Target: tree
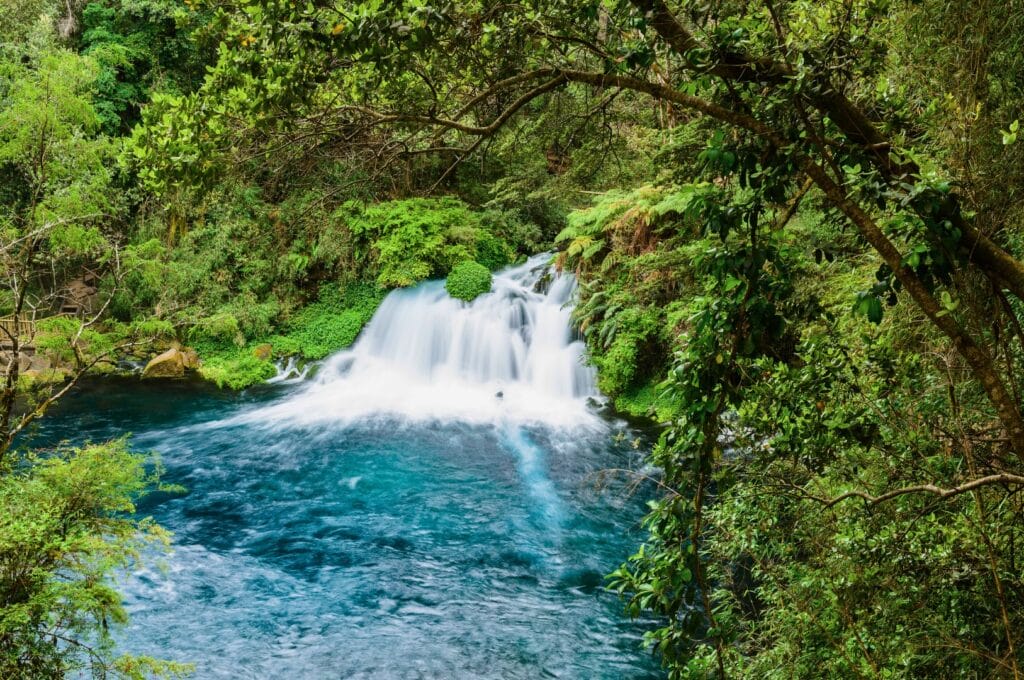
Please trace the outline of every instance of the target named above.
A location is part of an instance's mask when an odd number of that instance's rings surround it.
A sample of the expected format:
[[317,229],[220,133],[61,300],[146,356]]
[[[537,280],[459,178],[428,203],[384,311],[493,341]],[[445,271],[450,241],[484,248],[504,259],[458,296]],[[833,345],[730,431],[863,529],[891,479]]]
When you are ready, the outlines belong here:
[[[0,193],[0,255],[7,289],[0,305],[10,316],[2,326],[2,387],[0,391],[0,677],[63,677],[83,670],[99,677],[139,678],[182,674],[186,667],[144,657],[114,656],[109,624],[123,624],[127,619],[109,579],[138,562],[142,548],[167,544],[167,534],[150,521],[131,518],[135,499],[158,483],[156,473],[145,471],[147,457],[129,453],[125,441],[41,455],[26,449],[28,427],[90,370],[160,328],[154,324],[97,331],[96,326],[122,274],[120,251],[110,227],[121,209],[110,177],[115,145],[97,132],[99,122],[88,98],[95,71],[92,61],[49,45],[45,36],[25,54],[0,61],[0,170],[6,181]],[[69,297],[68,284],[87,264],[102,275],[106,289],[94,306],[79,316],[55,316],[56,306]],[[29,381],[20,371],[32,348],[49,350],[69,362],[69,375],[54,383]]]

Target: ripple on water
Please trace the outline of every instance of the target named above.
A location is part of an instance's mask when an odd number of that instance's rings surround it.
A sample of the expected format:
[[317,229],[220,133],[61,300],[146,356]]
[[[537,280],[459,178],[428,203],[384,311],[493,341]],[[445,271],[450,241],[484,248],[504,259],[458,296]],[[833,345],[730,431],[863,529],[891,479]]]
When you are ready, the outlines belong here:
[[[189,487],[185,495],[154,494],[139,507],[174,532],[174,551],[123,580],[132,625],[119,635],[124,650],[195,662],[198,678],[657,678],[656,663],[639,647],[643,626],[627,620],[617,599],[603,590],[603,579],[637,544],[643,500],[615,488],[598,493],[592,475],[602,467],[626,467],[638,453],[612,443],[609,433],[572,434],[538,425],[516,428],[444,423],[326,427],[308,437],[304,430],[244,427],[192,428],[187,424],[195,410],[216,418],[242,407],[202,392],[166,393],[143,386],[90,387],[64,405],[41,435],[52,441],[70,437],[98,440],[136,429],[136,445],[161,451],[168,481]],[[121,408],[124,419],[78,419],[100,388],[107,408]]]

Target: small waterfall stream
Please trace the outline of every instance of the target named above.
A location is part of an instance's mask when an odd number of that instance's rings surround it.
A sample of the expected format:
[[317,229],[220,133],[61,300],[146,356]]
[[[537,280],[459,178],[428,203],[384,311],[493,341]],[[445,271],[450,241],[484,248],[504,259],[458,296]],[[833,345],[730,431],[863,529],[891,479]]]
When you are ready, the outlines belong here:
[[494,275],[493,290],[468,304],[450,297],[439,280],[390,293],[353,347],[328,358],[309,385],[278,404],[241,416],[255,422],[303,424],[352,422],[372,418],[399,416],[405,420],[456,420],[473,423],[521,422],[563,426],[596,426],[599,422],[588,407],[588,399],[598,397],[593,369],[583,362],[584,344],[571,332],[569,303],[576,283],[571,275],[557,274],[546,264],[550,256],[545,254]]

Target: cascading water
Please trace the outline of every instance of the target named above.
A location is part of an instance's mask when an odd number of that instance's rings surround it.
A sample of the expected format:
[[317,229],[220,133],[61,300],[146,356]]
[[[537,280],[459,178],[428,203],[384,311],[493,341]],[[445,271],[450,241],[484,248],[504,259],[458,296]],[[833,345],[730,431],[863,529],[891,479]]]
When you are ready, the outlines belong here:
[[584,345],[571,332],[569,303],[575,284],[572,275],[556,275],[546,264],[551,255],[538,255],[523,264],[495,274],[492,291],[469,303],[450,298],[440,280],[390,293],[353,347],[328,359],[308,388],[277,405],[241,416],[251,422],[339,423],[398,416],[407,420],[452,419],[473,423],[528,422],[562,426],[597,426],[600,422],[588,407],[588,399],[597,397],[593,369],[583,362]]
[[183,495],[158,494],[142,501],[138,509],[175,533],[165,569],[141,569],[121,582],[132,624],[118,638],[123,651],[196,663],[196,678],[650,678],[657,666],[638,647],[642,627],[623,616],[621,602],[602,590],[603,578],[635,548],[644,499],[630,493],[624,479],[606,479],[603,491],[595,489],[595,475],[603,468],[633,466],[641,454],[613,433],[588,402],[599,396],[569,323],[572,277],[550,275],[544,255],[495,275],[493,291],[468,304],[451,299],[438,281],[391,293],[353,348],[329,358],[310,379],[294,366],[282,366],[276,386],[239,395],[174,383],[87,386],[59,406],[62,416],[44,422],[43,440],[104,440],[132,430],[135,448],[161,451],[168,482],[188,489]]

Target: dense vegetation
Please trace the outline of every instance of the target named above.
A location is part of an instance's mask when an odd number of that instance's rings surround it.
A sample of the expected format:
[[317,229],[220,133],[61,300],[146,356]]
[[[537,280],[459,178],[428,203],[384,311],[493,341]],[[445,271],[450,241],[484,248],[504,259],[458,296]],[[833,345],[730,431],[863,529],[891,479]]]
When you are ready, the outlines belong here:
[[[171,0],[15,1],[0,5],[0,250],[7,278],[0,314],[51,316],[89,271],[98,281],[88,311],[40,324],[34,343],[53,368],[19,370],[17,332],[11,338],[0,410],[0,504],[6,505],[0,530],[0,673],[66,673],[87,665],[131,677],[180,670],[151,660],[117,660],[101,622],[121,619],[116,596],[100,582],[159,531],[121,518],[133,498],[154,483],[121,444],[46,455],[29,453],[28,427],[80,375],[177,344],[197,349],[202,377],[238,389],[273,375],[275,357],[317,359],[352,342],[389,288],[447,276],[450,294],[466,300],[490,288],[490,271],[548,247],[581,282],[576,317],[604,391],[620,410],[660,422],[664,434],[637,479],[653,485],[646,541],[609,579],[631,614],[658,621],[647,636],[671,677],[1020,677],[1024,669],[1024,426],[1020,390],[1024,357],[1023,146],[1017,141],[1024,94],[1024,13],[1017,4],[958,0],[789,0],[745,2],[298,3],[270,0],[177,3]],[[57,505],[38,505],[64,496],[82,504],[67,535]]]
[[445,288],[452,297],[466,301],[471,301],[480,295],[489,292],[492,286],[492,276],[489,270],[483,265],[473,261],[464,261],[453,267],[445,282]]

